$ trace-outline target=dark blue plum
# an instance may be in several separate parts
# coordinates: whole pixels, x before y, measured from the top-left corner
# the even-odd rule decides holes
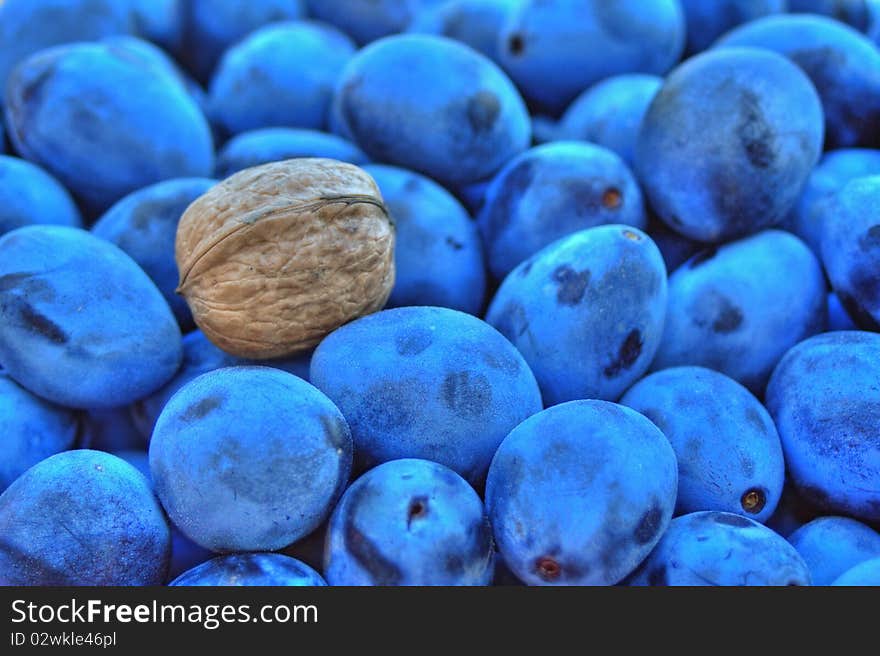
[[[128,1],[110,0],[5,0],[0,6],[0,42],[3,46],[0,50],[0,89],[5,88],[7,78],[17,64],[39,50],[71,42],[96,40],[118,34],[134,34],[138,28],[136,17]]]
[[[635,154],[636,170],[650,203],[661,219],[677,231],[696,241],[716,242],[746,235],[780,222],[793,207],[822,151],[824,118],[818,94],[803,72],[779,54],[755,48],[731,48],[710,51],[689,59],[670,74],[647,110],[637,142]]]
[[[668,526],[675,504],[677,479],[675,454],[663,434],[647,419],[629,408],[602,401],[574,401],[547,409],[518,425],[504,441],[492,461],[486,487],[486,505],[498,548],[508,567],[520,580],[531,585],[614,585],[624,578],[647,556]]]
[[[150,467],[156,491],[172,521],[195,543],[215,551],[268,551],[282,548],[313,531],[329,513],[348,481],[352,454],[351,433],[341,413],[327,397],[297,376],[267,367],[229,367],[204,374],[186,384],[169,400],[157,421],[150,444]]]
[[[342,70],[355,51],[355,45],[346,35],[331,26],[309,21],[291,21],[283,23],[273,23],[254,32],[228,50],[223,56],[211,80],[209,91],[210,115],[214,123],[226,134],[237,134],[249,130],[272,127],[296,127],[320,130],[325,128],[334,87]]]
[[[761,522],[768,520],[775,510],[784,486],[785,467],[780,439],[772,420],[763,406],[748,390],[723,374],[700,367],[677,367],[654,373],[635,384],[619,401],[648,417],[666,436],[676,453],[679,475],[676,514],[710,510],[724,511],[744,515]]]
[[[813,585],[826,586],[850,569],[865,561],[880,557],[880,534],[868,526],[850,518],[838,517],[820,517],[803,526],[793,533],[788,539],[802,557],[809,567]]]
[[[184,298],[176,293],[179,277],[174,251],[178,221],[188,206],[195,200],[216,184],[215,180],[204,178],[185,178],[164,181],[137,191],[125,197],[113,205],[96,223],[90,230],[93,234],[117,246],[129,255],[150,277],[164,296],[183,330],[191,329],[194,325],[191,313]]]
[[[253,31],[269,23],[303,18],[306,14],[303,0],[249,0],[245,2],[238,0],[186,0],[182,3],[183,17],[183,40],[182,57],[192,72],[199,80],[206,82],[223,54],[231,46]]]
[[[442,0],[354,0],[306,0],[306,5],[311,16],[335,25],[351,36],[357,43],[362,44],[405,30],[414,18],[422,11],[440,4]]]
[[[11,75],[6,90],[6,123],[17,152],[47,169],[75,194],[92,215],[102,212],[123,196],[149,184],[174,177],[209,176],[213,171],[213,145],[209,126],[203,114],[179,78],[158,66],[154,58],[138,54],[132,49],[105,43],[77,43],[41,51],[24,61]]]
[[[788,10],[792,13],[801,13],[818,14],[830,17],[847,24],[861,31],[867,29],[871,18],[872,6],[872,0],[787,0]]]
[[[820,513],[817,509],[802,498],[791,481],[787,478],[784,488],[775,512],[764,524],[786,539],[799,528],[818,517]]]
[[[166,518],[145,477],[133,467],[118,457],[100,451],[74,450],[54,455],[32,467],[15,481],[0,497],[0,585],[77,586],[113,586],[158,585],[164,582],[169,559],[170,537]]]
[[[523,355],[537,378],[546,406],[578,399],[600,399],[616,401],[624,391],[646,372],[660,343],[667,302],[667,279],[662,257],[650,238],[636,229],[617,224],[578,232],[549,246],[513,270],[502,283],[488,309],[486,320],[510,340]]]
[[[676,270],[669,278],[669,301],[663,338],[652,366],[654,370],[683,365],[703,366],[724,373],[760,396],[775,365],[787,350],[802,340],[824,330],[826,323],[826,286],[821,266],[807,246],[789,233],[771,230],[722,246],[701,251]]]
[[[840,576],[831,584],[834,586],[843,586],[848,587],[861,586],[880,587],[880,558],[876,558],[857,565]]]
[[[129,406],[125,406],[118,408],[96,409],[83,411],[80,416],[80,429],[77,442],[79,447],[116,453],[122,451],[146,449],[146,437],[139,428],[133,418]]]
[[[811,174],[799,200],[783,224],[784,228],[799,236],[821,258],[821,249],[822,227],[827,215],[832,211],[828,204],[834,195],[851,181],[857,178],[873,175],[880,175],[880,150],[862,149],[843,149],[828,152]]]
[[[656,244],[665,262],[667,271],[671,272],[676,270],[687,260],[694,255],[707,248],[706,244],[694,241],[676,232],[649,212],[649,220],[646,232]]]
[[[427,35],[407,34],[385,38],[360,50],[343,71],[337,87],[333,111],[339,124],[334,130],[343,136],[350,137],[373,159],[421,172],[441,182],[459,184],[474,182],[492,175],[508,160],[526,148],[530,139],[530,122],[524,103],[514,85],[492,61],[468,47],[446,38]]]
[[[560,120],[556,132],[556,138],[588,141],[612,150],[624,160],[628,166],[633,166],[636,141],[645,115],[650,104],[664,81],[658,76],[643,74],[626,74],[608,78],[592,86],[577,97],[567,109]]]
[[[107,408],[123,406],[154,391],[172,377],[179,365],[182,351],[180,330],[164,298],[146,274],[120,249],[80,229],[58,226],[27,226],[0,236],[0,361],[11,377],[30,391],[62,405],[78,408]]]
[[[480,212],[485,202],[486,193],[491,183],[492,178],[487,179],[455,187],[454,191],[459,199],[470,213],[475,216]]]
[[[499,37],[500,62],[534,107],[552,115],[559,115],[582,91],[605,78],[626,73],[663,74],[675,65],[683,51],[685,40],[684,16],[678,0],[561,0],[553,2],[542,0],[525,0],[509,17]]]
[[[777,366],[767,388],[767,407],[774,419],[782,441],[788,473],[803,496],[821,509],[872,522],[880,521],[880,408],[880,334],[854,331],[841,331],[820,335],[804,341],[790,350]]]
[[[215,172],[219,179],[225,178],[241,170],[267,163],[302,157],[316,157],[334,159],[358,165],[367,164],[368,158],[357,146],[336,135],[313,130],[290,128],[266,128],[241,133],[225,144],[218,154]]]
[[[324,573],[329,584],[336,586],[484,586],[492,582],[494,567],[494,549],[491,531],[479,496],[467,482],[449,468],[426,460],[402,459],[384,463],[367,472],[349,487],[331,516],[326,541]]]
[[[828,296],[827,306],[828,310],[828,331],[854,330],[859,330],[856,325],[836,293],[830,292]]]
[[[296,559],[278,553],[243,553],[216,557],[183,573],[171,582],[169,586],[306,586],[310,587],[327,585],[322,577],[314,570]]]
[[[783,54],[799,66],[811,79],[822,101],[826,121],[825,142],[827,148],[838,148],[854,146],[880,146],[880,50],[864,35],[838,21],[821,16],[788,14],[763,18],[738,28],[721,39],[715,47],[753,47],[764,48]]]
[[[494,452],[509,431],[527,417],[541,410],[541,396],[535,379],[524,359],[508,341],[489,325],[468,314],[444,308],[408,307],[384,311],[354,321],[333,332],[320,343],[311,360],[310,381],[336,403],[351,426],[358,467],[363,470],[389,460],[404,458],[423,458],[444,464],[474,484],[483,480]]]
[[[642,229],[646,228],[646,216],[640,189],[632,173],[620,157],[611,151],[593,144],[571,141],[558,141],[535,147],[508,162],[493,180],[486,192],[485,201],[477,220],[485,243],[490,271],[499,281],[522,262],[553,242],[581,230],[607,224],[626,224]]]
[[[674,519],[657,546],[629,581],[632,586],[803,586],[811,584],[809,568],[796,550],[783,538],[758,522],[732,513],[708,511],[689,514]]]
[[[19,476],[32,466],[50,456],[72,448],[77,438],[78,420],[76,413],[35,396],[20,386],[0,369],[0,493],[4,490]]]
[[[501,45],[499,35],[509,16],[515,11],[520,0],[445,0],[438,4],[432,3],[416,15],[409,25],[407,31],[415,33],[432,34],[443,36],[462,42],[494,60],[499,62]]]
[[[880,175],[852,180],[829,201],[827,218],[822,222],[821,250],[823,262],[834,291],[857,324],[866,329],[880,331]]]
[[[183,33],[183,24],[184,0],[130,0],[133,6],[134,18],[137,32],[143,37],[159,45],[167,51],[173,54],[178,54],[182,45]]]
[[[33,224],[50,224],[82,227],[82,220],[80,214],[69,193],[56,179],[34,164],[14,157],[0,156],[0,235],[20,227]]]
[[[364,168],[376,182],[396,227],[394,259],[395,263],[395,282],[386,307],[410,306],[414,305],[446,307],[477,315],[483,307],[486,285],[486,275],[481,241],[476,225],[458,201],[440,185],[421,175],[402,169],[381,165],[369,165]]]
[[[687,39],[686,54],[694,54],[705,50],[720,36],[733,28],[765,16],[786,12],[786,4],[792,4],[787,0],[710,0],[680,0],[685,15]]]

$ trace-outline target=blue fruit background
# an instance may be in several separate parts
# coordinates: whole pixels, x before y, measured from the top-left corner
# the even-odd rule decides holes
[[[349,586],[623,585],[675,586],[880,585],[880,0],[7,0],[0,2],[0,585]],[[272,163],[315,156],[357,165],[374,179],[395,230],[395,282],[384,308],[334,329],[315,348],[272,360],[249,360],[225,351],[200,331],[179,285],[175,246],[180,218],[194,201],[234,173]]]

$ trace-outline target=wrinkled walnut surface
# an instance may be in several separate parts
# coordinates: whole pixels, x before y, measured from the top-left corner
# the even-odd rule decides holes
[[[177,231],[175,255],[180,275],[179,291],[186,298],[195,320],[208,338],[223,350],[242,357],[257,358],[283,357],[310,348],[335,328],[358,317],[382,309],[394,284],[394,228],[374,180],[359,167],[330,159],[304,158],[266,164],[239,172],[215,186],[191,204],[181,218]]]

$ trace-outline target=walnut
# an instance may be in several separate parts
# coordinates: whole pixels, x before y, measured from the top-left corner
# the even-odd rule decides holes
[[[314,346],[328,333],[348,321],[383,308],[394,282],[394,228],[377,185],[367,173],[356,166],[330,159],[304,158],[266,164],[239,172],[210,189],[187,208],[178,225],[175,252],[180,278],[178,292],[185,297],[197,324],[214,344],[233,355],[250,358],[284,357]]]

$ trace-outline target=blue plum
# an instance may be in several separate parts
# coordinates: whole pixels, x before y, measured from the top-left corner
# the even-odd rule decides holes
[[[167,51],[173,54],[178,54],[182,45],[183,33],[183,13],[185,0],[131,0],[137,34],[159,45]]]
[[[619,401],[648,417],[666,436],[676,453],[679,475],[676,514],[713,510],[737,513],[764,523],[773,514],[784,488],[785,465],[779,436],[771,418],[759,401],[746,389],[723,374],[700,367],[677,367],[654,373],[635,384]]]
[[[828,585],[851,568],[865,561],[880,557],[880,534],[868,526],[850,518],[838,517],[822,517],[812,521],[795,531],[788,539],[802,557],[809,567],[813,585]]]
[[[518,425],[502,443],[491,464],[486,487],[486,505],[498,548],[508,567],[520,580],[531,585],[612,585],[623,579],[647,556],[668,526],[675,504],[677,479],[675,454],[663,434],[643,416],[630,409],[604,401],[573,401],[544,410]]]
[[[654,210],[671,228],[696,241],[717,242],[750,234],[781,221],[795,204],[822,150],[824,121],[820,100],[808,78],[788,60],[773,52],[752,48],[731,48],[711,51],[689,59],[669,75],[647,111],[636,143],[635,160],[637,173]]]
[[[204,83],[208,80],[222,55],[231,46],[253,31],[269,23],[303,18],[306,14],[303,0],[249,0],[245,2],[238,0],[186,0],[183,4],[183,38],[182,57],[193,74]]]
[[[811,337],[792,348],[778,364],[767,387],[766,403],[780,433],[789,476],[806,499],[825,511],[848,515],[867,521],[880,521],[880,434],[880,400],[876,394],[880,384],[880,334],[855,331],[839,331]]]
[[[769,230],[735,242],[701,251],[676,270],[669,278],[669,301],[663,338],[652,366],[655,370],[684,365],[703,366],[723,373],[739,382],[760,396],[775,365],[787,350],[802,340],[824,330],[826,323],[826,285],[820,264],[806,245],[788,232]]]
[[[169,585],[175,586],[325,586],[326,582],[316,571],[296,559],[278,553],[245,553],[220,556],[199,565],[175,578]]]
[[[32,466],[49,456],[71,449],[76,441],[79,425],[76,413],[35,396],[20,386],[0,369],[0,444],[0,493],[4,490],[19,476]]]
[[[857,565],[846,572],[836,579],[832,584],[834,586],[843,586],[848,587],[861,586],[880,587],[880,558],[875,558]]]
[[[437,4],[433,3],[417,14],[408,26],[407,31],[415,33],[432,34],[448,37],[466,44],[497,62],[500,57],[500,49],[499,34],[509,16],[517,7],[521,0],[446,0]]]
[[[787,538],[802,526],[817,518],[820,513],[800,496],[791,481],[787,478],[784,488],[775,512],[764,524],[780,535]]]
[[[180,80],[158,66],[156,60],[109,43],[77,43],[41,51],[24,61],[10,77],[6,91],[6,122],[17,151],[47,169],[75,194],[91,214],[100,213],[124,195],[149,184],[173,177],[208,176],[213,172],[213,145],[209,126],[203,114]]]
[[[513,427],[542,408],[539,389],[531,370],[516,349],[493,328],[473,316],[446,308],[407,307],[388,310],[359,319],[334,331],[319,344],[311,360],[310,381],[336,403],[351,426],[358,468],[367,469],[385,461],[403,458],[428,458],[452,469],[472,483],[482,481],[496,448]]]
[[[714,0],[710,2],[703,0],[680,0],[685,15],[687,39],[686,52],[691,55],[705,50],[720,36],[733,28],[765,16],[785,12],[790,0]]]
[[[865,328],[880,331],[880,175],[855,179],[841,189],[829,202],[828,216],[822,223],[822,237],[821,241],[822,259],[833,289],[848,312],[858,325]]]
[[[649,212],[649,219],[646,232],[656,244],[663,257],[667,271],[672,272],[682,265],[688,259],[706,248],[706,244],[694,241],[676,232],[655,216]]]
[[[152,279],[168,303],[182,329],[189,331],[194,325],[191,313],[184,298],[176,293],[179,276],[174,254],[177,225],[182,214],[190,204],[214,185],[217,181],[207,178],[184,178],[164,181],[141,189],[126,196],[113,205],[91,228],[92,234],[114,244],[129,255]]]
[[[880,175],[880,150],[864,149],[841,149],[828,152],[812,172],[800,198],[792,211],[783,223],[783,227],[800,237],[821,258],[822,225],[831,210],[829,203],[836,193],[854,179],[866,176]]]
[[[379,38],[403,31],[421,11],[440,4],[441,0],[305,0],[309,13],[314,17],[332,24],[349,34],[354,40],[363,45]]]
[[[770,586],[811,585],[810,574],[807,565],[795,549],[783,538],[758,522],[732,513],[707,511],[684,515],[673,520],[654,551],[642,564],[630,580],[630,585],[677,586]]]
[[[271,24],[252,33],[229,49],[223,56],[212,78],[209,89],[210,116],[224,133],[236,134],[249,130],[272,127],[296,127],[320,130],[326,126],[335,84],[342,70],[355,51],[355,45],[346,35],[331,26],[309,21],[292,21]]]
[[[486,192],[491,184],[492,178],[491,178],[459,186],[454,189],[456,195],[468,211],[473,215],[477,215],[484,205]]]
[[[79,211],[69,193],[58,181],[35,164],[14,157],[0,156],[0,235],[20,227],[33,224],[51,224],[81,227],[82,221]]]
[[[864,35],[838,21],[821,16],[785,14],[763,18],[736,29],[720,40],[716,47],[759,47],[774,51],[786,56],[807,74],[817,90],[824,108],[826,148],[838,148],[856,146],[880,146],[880,50]]]
[[[229,140],[218,153],[215,172],[218,178],[225,178],[241,170],[267,163],[302,157],[316,157],[334,159],[358,165],[367,164],[368,158],[357,146],[336,135],[313,130],[290,128],[264,128],[256,130],[244,132]]]
[[[609,225],[578,232],[551,245],[517,267],[503,281],[488,309],[486,320],[510,340],[523,355],[536,375],[546,406],[577,399],[600,399],[616,401],[624,391],[646,372],[660,343],[667,302],[667,279],[662,257],[650,238],[636,229],[618,225]]]
[[[837,294],[832,291],[828,295],[828,300],[827,304],[828,312],[828,331],[854,330],[859,330],[853,321],[848,312],[844,307]]]
[[[847,24],[861,31],[867,29],[871,16],[870,0],[787,0],[788,8],[791,13],[799,13],[819,14],[830,17]]]
[[[8,76],[17,64],[39,50],[71,42],[96,40],[118,34],[134,34],[137,28],[136,15],[127,1],[109,0],[5,0],[0,6],[0,43],[4,44],[0,52],[0,89],[5,88]]]
[[[468,47],[449,39],[428,35],[406,34],[385,38],[364,48],[355,55],[343,71],[337,87],[333,111],[340,124],[335,131],[352,139],[373,159],[421,172],[441,182],[460,184],[478,181],[495,173],[506,161],[526,148],[530,139],[530,122],[524,103],[514,85],[492,61]]]
[[[636,142],[645,115],[650,104],[664,81],[658,76],[643,74],[625,74],[608,78],[590,87],[576,98],[566,110],[559,122],[556,132],[556,138],[588,141],[616,152],[629,166],[633,166]]]
[[[148,276],[121,250],[81,229],[59,226],[26,226],[0,236],[0,361],[11,377],[28,390],[59,404],[77,408],[106,408],[123,406],[154,391],[172,377],[180,363],[182,351],[180,330],[167,303]]]
[[[168,564],[170,541],[169,528],[161,508],[144,476],[121,458],[99,451],[75,450],[54,455],[35,465],[16,480],[0,497],[0,585],[157,585],[163,583]]]
[[[116,453],[122,451],[146,449],[146,438],[133,419],[129,405],[118,408],[94,409],[81,412],[78,440],[79,447]]]
[[[493,579],[494,549],[491,531],[479,496],[465,480],[445,466],[419,459],[401,459],[384,463],[367,472],[350,486],[331,515],[326,540],[324,572],[329,585],[360,586],[417,586],[426,585],[463,586],[488,585]]]
[[[684,16],[678,0],[560,0],[553,2],[525,0],[509,17],[500,34],[500,62],[535,107],[551,115],[558,115],[582,91],[605,78],[626,73],[663,74],[675,65],[682,53],[685,42]]]
[[[446,307],[477,315],[483,307],[486,285],[486,275],[481,242],[477,227],[460,203],[445,189],[426,177],[403,169],[381,165],[368,165],[363,168],[375,179],[395,224],[395,282],[386,307],[409,306],[413,305]]]
[[[351,467],[352,443],[349,429],[341,413],[328,398],[300,378],[270,367],[228,367],[201,375],[181,388],[167,403],[157,421],[150,444],[150,467],[156,491],[171,519],[193,542],[216,551],[268,551],[282,548],[314,530],[328,514],[347,483]]]
[[[592,144],[573,141],[560,141],[537,146],[514,158],[498,173],[487,190],[484,204],[477,220],[485,242],[490,272],[500,280],[519,264],[550,244],[577,231],[608,224],[624,224],[645,229],[646,217],[641,192],[635,178],[620,157],[611,151]]]

